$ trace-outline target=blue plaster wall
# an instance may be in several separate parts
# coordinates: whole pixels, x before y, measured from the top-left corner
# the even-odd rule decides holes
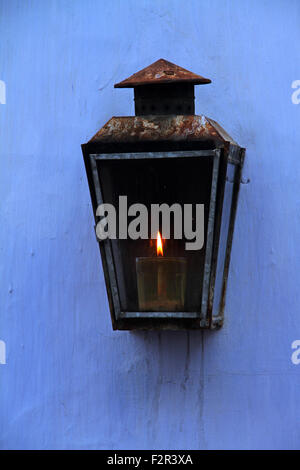
[[[300,448],[300,367],[291,362],[291,342],[300,338],[300,252],[299,248],[300,226],[300,107],[291,102],[291,83],[300,78],[300,0],[239,1],[211,0],[118,0],[103,1],[81,0],[1,0],[0,5],[1,54],[0,61],[0,79],[6,83],[6,105],[0,105],[1,160],[0,165],[1,216],[0,339],[6,342],[6,364],[0,366],[0,448],[129,449],[162,448],[219,449]],[[80,144],[86,141],[113,115],[133,115],[132,90],[113,90],[113,84],[161,57],[213,79],[212,85],[197,88],[196,112],[217,120],[247,151],[244,176],[252,181],[242,186],[234,240],[227,299],[225,327],[219,332],[156,332],[136,333],[112,331],[98,249],[94,236],[92,212]]]

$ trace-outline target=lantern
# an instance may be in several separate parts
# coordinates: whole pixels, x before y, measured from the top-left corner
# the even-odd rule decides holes
[[[161,59],[116,85],[115,88],[134,88],[135,117],[113,117],[82,147],[96,224],[96,232],[101,254],[113,329],[212,329],[222,326],[234,224],[245,149],[241,148],[216,122],[202,115],[194,115],[194,86],[211,83],[209,79],[195,74],[165,60]]]

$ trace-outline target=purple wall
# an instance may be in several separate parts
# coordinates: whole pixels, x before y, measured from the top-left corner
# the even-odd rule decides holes
[[[6,364],[0,364],[0,448],[99,448],[174,448],[206,449],[255,448],[300,448],[300,365],[293,364],[291,343],[300,337],[299,285],[300,189],[300,105],[292,103],[292,82],[300,79],[300,4],[298,0],[242,1],[157,0],[121,1],[31,1],[1,0],[0,5],[0,27],[1,31],[0,78],[6,85],[6,104],[0,104],[1,167],[0,172],[1,210],[0,247],[0,339],[6,343]],[[134,114],[132,90],[114,90],[112,85],[161,57],[212,79],[212,85],[196,88],[196,113],[214,118],[247,150],[244,177],[251,180],[249,184],[242,184],[233,245],[224,328],[217,332],[112,332],[102,271],[93,229],[93,218],[80,144],[88,140],[111,116]]]

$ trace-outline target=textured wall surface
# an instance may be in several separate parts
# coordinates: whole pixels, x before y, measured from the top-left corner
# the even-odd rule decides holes
[[[1,0],[0,5],[1,53],[0,62],[0,79],[6,83],[6,104],[0,104],[0,189],[1,193],[0,262],[0,339],[6,343],[6,364],[0,364],[0,448],[117,448],[189,448],[193,449],[266,448],[300,448],[300,367],[291,362],[291,342],[300,338],[299,274],[300,200],[299,182],[300,172],[300,105],[293,104],[291,83],[300,78],[300,0],[239,1],[211,0],[127,0],[95,1],[87,0]],[[100,259],[94,233],[92,212],[80,144],[86,141],[113,115],[129,115],[134,113],[132,90],[113,90],[113,84],[161,57],[212,79],[213,84],[196,89],[196,112],[214,118],[247,150],[244,178],[250,178],[250,183],[242,185],[234,239],[224,326],[219,332],[155,332],[112,332]]]

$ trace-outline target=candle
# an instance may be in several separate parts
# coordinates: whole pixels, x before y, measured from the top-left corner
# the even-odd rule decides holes
[[[137,280],[139,311],[184,311],[186,278],[186,259],[182,257],[163,257],[162,240],[158,232],[157,243],[157,257],[142,257],[136,258]]]

